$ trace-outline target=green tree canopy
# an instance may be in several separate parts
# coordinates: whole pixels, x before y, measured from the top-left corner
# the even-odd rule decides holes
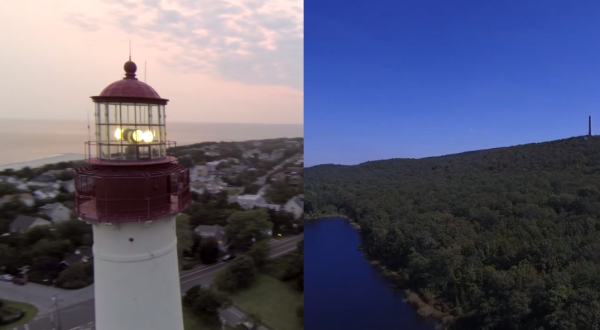
[[[390,273],[396,274],[398,283],[416,294],[422,302],[446,317],[447,327],[457,329],[509,330],[534,329],[600,329],[600,195],[597,188],[600,184],[600,137],[593,136],[464,153],[423,159],[397,159],[367,162],[356,166],[322,165],[305,169],[305,212],[311,217],[342,214],[358,222],[363,240],[362,249],[369,258],[377,260]]]
[[[250,250],[245,254],[253,260],[256,267],[260,267],[264,264],[268,257],[271,249],[270,243],[266,240],[262,240],[254,244]]]
[[[228,236],[238,248],[247,248],[251,246],[253,242],[253,238],[256,242],[269,237],[267,232],[272,229],[273,225],[269,220],[269,216],[267,210],[263,209],[255,209],[257,210],[234,212],[229,218],[225,227],[225,231]]]
[[[232,292],[249,287],[256,277],[256,269],[254,265],[254,261],[250,258],[246,256],[242,256],[232,261],[229,267],[226,268],[217,276],[213,282],[216,288],[223,291]]]
[[[203,239],[200,245],[200,259],[203,264],[213,264],[218,261],[219,253],[219,248],[217,240],[213,237],[208,237]]]

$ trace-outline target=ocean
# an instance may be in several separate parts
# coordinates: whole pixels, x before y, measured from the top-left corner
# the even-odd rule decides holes
[[[0,165],[11,164],[52,157],[65,154],[84,154],[84,141],[93,140],[95,132],[93,124],[91,126],[91,138],[88,137],[87,123],[76,121],[0,119]],[[211,141],[219,142],[226,141],[241,141],[278,138],[288,138],[303,137],[303,124],[253,124],[219,123],[167,122],[167,128],[168,140],[176,141],[178,146]]]

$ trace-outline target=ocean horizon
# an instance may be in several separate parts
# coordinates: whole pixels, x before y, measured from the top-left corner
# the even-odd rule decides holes
[[[10,119],[1,119],[0,126],[0,165],[13,164],[61,156],[67,154],[84,154],[84,141],[94,140],[95,130],[92,122],[88,135],[87,123],[81,121]],[[277,138],[292,138],[303,137],[303,124],[262,124],[174,122],[167,121],[167,132],[169,141],[175,141],[178,146],[206,142],[219,142],[257,140]]]

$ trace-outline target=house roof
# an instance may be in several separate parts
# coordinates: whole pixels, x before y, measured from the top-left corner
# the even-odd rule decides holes
[[[28,182],[35,182],[48,183],[55,182],[56,180],[55,176],[51,174],[46,173],[39,175]]]
[[[304,204],[302,200],[299,196],[295,196],[289,200],[292,202],[296,204],[301,208],[304,208]]]
[[[22,199],[28,199],[32,201],[34,200],[34,199],[33,195],[32,195],[28,193],[22,193],[22,195],[21,193],[19,197],[22,201]]]
[[[40,211],[45,214],[48,215],[50,215],[57,209],[61,206],[64,206],[60,203],[49,203],[51,204],[46,204],[40,207]]]
[[[244,200],[251,200],[256,201],[261,199],[263,197],[259,195],[242,195],[237,197],[239,198],[237,199]]]
[[[21,229],[29,229],[32,224],[38,220],[40,220],[47,221],[49,225],[51,223],[47,220],[39,218],[28,216],[23,215],[19,215],[18,217],[14,219],[11,223],[11,227],[15,227]]]
[[[203,188],[205,187],[205,183],[200,181],[194,181],[190,182],[190,188],[196,188],[194,189]]]
[[[198,235],[203,236],[208,236],[216,238],[217,240],[221,240],[225,237],[225,233],[223,229],[224,228],[219,225],[214,225],[210,226],[206,225],[198,225],[194,230]]]

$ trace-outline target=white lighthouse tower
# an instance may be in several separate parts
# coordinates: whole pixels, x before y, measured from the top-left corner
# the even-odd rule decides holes
[[[189,206],[191,198],[189,187],[189,170],[177,164],[176,159],[166,155],[167,147],[173,143],[166,142],[165,107],[168,100],[162,99],[154,89],[135,77],[136,65],[130,60],[124,64],[125,78],[113,83],[104,89],[99,96],[92,97],[95,104],[96,141],[86,142],[86,159],[89,165],[75,170],[76,208],[79,218],[93,224],[94,240],[95,315],[97,330],[131,329],[136,330],[183,330],[182,308],[178,266],[175,216]]]

